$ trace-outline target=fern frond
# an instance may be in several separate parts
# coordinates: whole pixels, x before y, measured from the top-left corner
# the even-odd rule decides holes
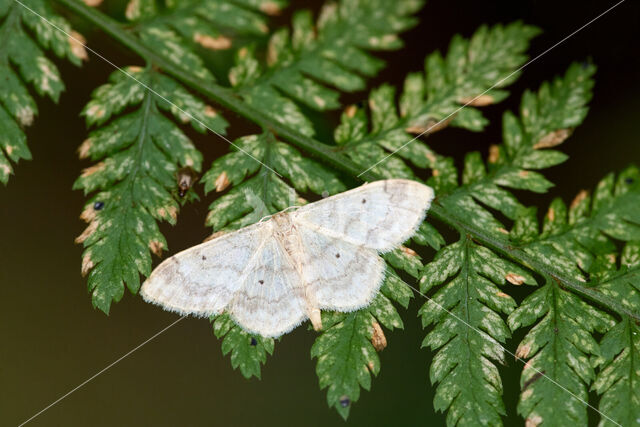
[[[195,76],[204,79],[214,79],[212,75],[205,65],[201,54],[197,48],[217,51],[231,49],[235,38],[242,35],[255,35],[264,37],[269,30],[264,14],[277,14],[287,4],[287,0],[258,0],[254,1],[240,0],[225,1],[221,0],[129,0],[125,10],[125,17],[130,21],[136,22],[133,31],[149,48],[187,69],[191,70]]]
[[[248,379],[254,376],[261,379],[261,364],[265,363],[268,355],[272,355],[274,350],[274,339],[247,333],[241,328],[227,314],[223,314],[211,319],[214,332],[217,338],[223,338],[222,345],[223,356],[231,352],[231,362],[233,369],[239,368],[243,376]]]
[[[270,115],[274,119],[307,135],[314,135],[314,129],[310,121],[297,104],[302,104],[311,109],[320,111],[337,108],[339,104],[339,91],[349,92],[365,88],[365,78],[375,75],[383,65],[382,61],[371,56],[367,51],[399,48],[402,44],[396,34],[413,26],[417,22],[410,15],[422,6],[422,0],[402,0],[390,2],[383,0],[343,0],[328,3],[323,7],[315,25],[310,11],[297,11],[294,16],[291,31],[287,28],[278,29],[271,37],[266,55],[267,63],[265,67],[260,64],[252,48],[242,48],[236,54],[236,66],[228,73],[231,84],[247,103]]]
[[[179,123],[190,122],[196,130],[203,132],[206,126],[222,134],[227,124],[214,110],[193,96],[174,80],[150,69],[130,67],[126,71],[135,77],[137,81],[118,71],[111,75],[110,82],[95,90],[83,113],[89,126],[100,125],[79,148],[79,157],[102,161],[84,170],[74,185],[74,189],[83,189],[86,194],[93,193],[80,217],[91,223],[76,241],[84,243],[82,271],[87,274],[93,305],[108,314],[112,301],[118,301],[123,297],[125,283],[132,293],[136,293],[140,285],[140,274],[147,276],[151,269],[150,251],[159,256],[167,244],[156,223],[161,220],[175,223],[179,206],[177,199],[175,173],[179,167],[201,168],[201,155],[186,135],[162,111],[172,114]],[[172,106],[154,94],[151,90],[172,102]],[[125,107],[131,110],[123,114]],[[142,82],[149,90],[137,82]]]
[[[317,359],[316,371],[321,389],[327,388],[327,402],[330,407],[334,407],[344,419],[348,417],[352,404],[358,400],[360,395],[360,387],[369,390],[371,386],[371,373],[375,376],[380,372],[380,362],[377,352],[381,350],[388,344],[381,325],[390,330],[403,327],[402,321],[392,301],[396,302],[406,308],[412,295],[411,290],[391,269],[387,269],[387,276],[379,294],[368,307],[352,313],[322,312],[323,331],[316,340],[311,350],[311,356]]]
[[[619,378],[621,366],[629,366],[624,359],[636,350],[633,338],[630,342],[625,336],[634,325],[626,325],[626,317],[615,328],[609,329],[614,323],[609,317],[566,291],[550,276],[545,286],[525,300],[521,306],[508,320],[512,329],[533,324],[537,319],[542,318],[520,344],[517,355],[528,360],[521,382],[523,386],[519,408],[520,413],[537,424],[541,421],[552,419],[560,424],[586,422],[586,406],[576,399],[560,400],[558,384],[583,400],[587,400],[587,387],[596,378],[588,360],[590,356],[596,357],[596,364],[610,367],[601,371],[594,388],[605,395],[601,404],[602,410],[608,417],[610,410],[616,416],[628,417],[630,408],[620,408],[616,401],[622,392],[616,387],[610,388]],[[636,310],[640,305],[636,288],[640,285],[637,266],[638,244],[632,241],[624,249],[621,270],[616,269],[617,248],[614,240],[640,240],[640,171],[635,167],[630,167],[619,175],[617,181],[612,173],[600,181],[592,197],[584,190],[574,200],[569,208],[559,198],[553,201],[545,217],[542,234],[535,236],[538,225],[534,210],[526,210],[516,222],[517,229],[533,231],[512,233],[512,239],[525,243],[521,246],[532,258],[577,280],[589,281],[602,293],[611,297],[631,310]],[[607,347],[599,346],[591,334],[595,331],[607,333],[602,341]],[[555,384],[546,379],[535,380],[537,385],[531,385],[532,379],[540,376],[531,368],[544,372]],[[625,391],[632,391],[631,399],[639,394],[629,382]],[[622,350],[626,353],[618,361],[613,360]],[[603,417],[602,423],[611,422]],[[618,385],[624,389],[625,381]]]
[[[42,0],[25,0],[24,3],[30,10],[13,0],[0,0],[0,69],[0,155],[0,182],[6,184],[13,171],[11,162],[17,162],[21,159],[31,160],[31,154],[26,143],[26,136],[23,129],[32,124],[37,112],[37,105],[29,91],[29,87],[33,88],[38,95],[48,97],[56,103],[65,87],[59,72],[54,63],[48,59],[43,50],[51,50],[56,56],[67,59],[77,66],[87,59],[87,54],[82,44],[76,40],[83,40],[80,34],[72,31],[68,22],[53,12],[49,2]],[[73,36],[73,40],[42,21],[34,12],[40,15]]]
[[[528,272],[514,264],[501,258],[490,250],[472,242],[466,235],[457,243],[447,246],[438,252],[434,260],[425,267],[421,280],[421,290],[424,294],[439,285],[438,290],[420,310],[424,327],[434,325],[421,345],[437,352],[431,365],[430,376],[432,383],[438,383],[434,404],[436,410],[447,411],[447,425],[501,425],[501,417],[505,412],[501,397],[502,393],[502,383],[495,363],[505,364],[503,348],[500,344],[510,337],[510,331],[498,313],[510,314],[517,305],[511,297],[498,287],[510,283],[535,285],[535,280]]]
[[[425,73],[413,73],[408,75],[397,107],[394,87],[384,85],[371,92],[368,102],[371,118],[362,110],[354,106],[347,107],[341,119],[341,125],[336,129],[334,137],[342,152],[360,165],[371,165],[384,159],[385,161],[373,168],[374,173],[387,177],[414,177],[409,164],[434,170],[434,182],[437,193],[455,188],[457,182],[444,179],[455,175],[452,162],[439,156],[419,139],[403,147],[412,138],[412,134],[432,133],[450,124],[476,131],[482,130],[487,122],[476,107],[487,105],[503,100],[508,94],[503,88],[514,81],[519,75],[518,69],[527,59],[525,53],[530,39],[538,33],[537,28],[517,23],[506,26],[482,27],[468,41],[457,35],[452,41],[446,59],[436,52],[425,59]],[[439,121],[448,117],[467,102],[471,103],[448,120],[435,127]],[[472,102],[474,98],[508,75],[498,86]],[[399,149],[396,156],[385,158],[389,152],[394,152]]]
[[[262,134],[246,136],[235,141],[231,152],[214,161],[211,168],[202,178],[207,193],[213,190],[220,193],[231,186],[230,190],[211,204],[207,224],[217,231],[227,228],[234,229],[257,222],[263,217],[292,206],[305,203],[298,193],[312,192],[318,195],[334,194],[346,189],[335,172],[323,165],[303,156],[294,148],[275,139],[272,133],[266,132]]]

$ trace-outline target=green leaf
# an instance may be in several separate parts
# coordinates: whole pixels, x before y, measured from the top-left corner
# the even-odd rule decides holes
[[[328,195],[338,193],[346,188],[335,173],[323,165],[302,156],[296,149],[275,139],[271,133],[267,132],[262,134],[243,137],[235,141],[231,152],[214,161],[211,168],[202,178],[207,193],[213,190],[220,192],[232,186],[230,190],[211,204],[206,223],[217,231],[226,228],[238,228],[258,221],[263,217],[292,206],[306,203],[297,192],[309,192]]]
[[[243,376],[248,379],[254,376],[261,379],[261,365],[265,363],[268,355],[272,355],[274,350],[274,338],[265,338],[259,335],[250,334],[234,323],[230,316],[223,314],[211,319],[213,326],[214,333],[217,338],[223,338],[222,345],[223,356],[231,353],[231,362],[233,369],[239,368]]]
[[[587,386],[596,378],[589,360],[590,355],[600,355],[600,347],[591,334],[596,331],[603,332],[614,324],[611,317],[564,290],[554,280],[548,280],[544,286],[525,299],[517,310],[510,315],[508,320],[509,326],[513,330],[536,323],[520,343],[515,355],[527,361],[521,376],[521,385],[522,391],[517,411],[531,424],[551,423],[555,425],[587,425],[587,407],[584,402],[588,401]]]
[[[358,311],[349,313],[343,313],[322,311],[323,330],[316,340],[311,350],[311,356],[317,359],[316,371],[321,389],[327,388],[327,402],[330,407],[334,407],[343,418],[347,419],[353,403],[359,399],[361,387],[368,391],[371,387],[371,373],[376,377],[380,370],[380,360],[376,351],[381,351],[387,344],[381,325],[390,330],[404,326],[391,300],[395,301],[406,307],[412,294],[410,289],[391,269],[387,269],[387,276],[379,294],[369,306]]]
[[[393,87],[384,85],[372,91],[369,96],[370,121],[361,108],[349,105],[342,116],[340,126],[335,130],[334,137],[337,143],[343,146],[343,152],[359,165],[375,165],[371,171],[386,178],[413,178],[414,174],[407,164],[432,169],[433,176],[429,182],[439,194],[457,187],[457,172],[452,161],[437,154],[421,141],[414,138],[411,134],[430,134],[446,127],[449,123],[472,130],[482,130],[487,122],[475,107],[467,106],[463,110],[458,109],[497,82],[500,78],[513,73],[512,77],[502,82],[498,87],[503,87],[513,82],[520,73],[515,72],[526,60],[525,51],[531,38],[539,32],[536,28],[516,23],[507,26],[481,27],[468,41],[457,35],[452,41],[446,58],[442,58],[439,53],[432,54],[425,60],[425,74],[412,73],[407,76],[397,109]],[[472,103],[478,107],[500,101],[506,97],[507,91],[494,89]]]
[[[0,182],[6,184],[13,171],[12,162],[17,162],[21,159],[31,160],[31,154],[26,143],[26,136],[23,129],[32,124],[37,113],[37,105],[29,91],[30,86],[40,96],[46,96],[57,103],[61,93],[65,87],[57,67],[45,54],[43,50],[52,50],[56,55],[67,59],[76,65],[80,65],[87,55],[83,45],[75,40],[82,40],[82,36],[72,30],[66,20],[54,14],[48,2],[41,0],[24,0],[24,6],[12,0],[0,0],[0,68],[0,154]],[[42,18],[46,19],[73,36],[73,40],[44,22]]]
[[[422,292],[427,293],[435,287],[439,288],[420,309],[423,327],[432,326],[421,345],[437,351],[430,369],[431,383],[438,383],[434,400],[435,410],[447,412],[447,425],[501,425],[501,416],[506,413],[501,399],[502,385],[496,362],[505,364],[502,344],[511,336],[509,330],[498,313],[510,314],[516,307],[515,301],[498,287],[518,277],[521,283],[535,284],[533,277],[520,267],[499,257],[490,250],[475,244],[463,236],[460,241],[440,250],[433,261],[425,266],[420,283]]]
[[[606,416],[602,416],[600,425],[604,426],[625,425],[635,425],[640,417],[640,326],[626,317],[607,332],[600,343],[601,355],[595,359],[595,365],[601,368],[592,388],[601,395],[598,409]]]
[[[125,284],[134,295],[140,287],[140,274],[147,276],[151,270],[151,252],[160,255],[167,245],[156,221],[165,220],[174,225],[179,207],[175,174],[180,167],[190,167],[197,171],[201,168],[201,154],[178,126],[164,115],[161,110],[170,111],[180,123],[190,120],[197,130],[204,130],[203,124],[220,133],[225,133],[226,122],[203,103],[178,85],[175,81],[154,71],[130,66],[126,71],[134,76],[135,80],[118,71],[112,74],[109,83],[95,90],[91,100],[82,112],[89,126],[107,124],[93,131],[79,149],[80,157],[101,161],[84,170],[74,185],[74,189],[83,189],[85,194],[94,193],[85,206],[81,218],[91,223],[77,240],[84,244],[82,272],[88,275],[88,286],[94,306],[108,314],[112,302],[122,299]],[[182,107],[178,111],[165,101]],[[130,108],[126,114],[121,114],[125,107]]]
[[[397,49],[402,45],[397,33],[412,27],[417,22],[410,15],[422,6],[422,0],[403,0],[392,2],[381,0],[344,0],[325,4],[315,24],[311,12],[304,10],[294,13],[291,30],[284,27],[271,35],[266,53],[267,65],[263,68],[248,66],[256,63],[253,49],[242,48],[236,56],[236,66],[229,72],[229,80],[244,101],[282,123],[291,126],[306,135],[314,135],[314,130],[310,120],[305,117],[297,103],[314,110],[322,111],[339,107],[339,93],[329,85],[347,93],[365,88],[365,78],[375,75],[383,65],[382,61],[370,55],[367,51]],[[253,70],[247,79],[247,68]]]

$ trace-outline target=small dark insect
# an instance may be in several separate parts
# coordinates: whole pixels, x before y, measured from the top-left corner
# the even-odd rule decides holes
[[[250,345],[252,346],[256,346],[257,344],[257,340],[253,337],[251,337]]]
[[[634,179],[632,178],[626,178],[625,181],[626,184],[632,184],[634,181]]]
[[[207,259],[206,256],[203,255],[202,258],[203,261]]]
[[[336,258],[340,258],[340,254],[338,252],[335,256]]]
[[[366,199],[362,199],[362,204],[365,204],[366,203]]]
[[[258,280],[259,284],[264,284],[264,280],[259,280],[259,282]]]
[[[341,396],[339,401],[340,405],[344,408],[348,407],[350,404],[350,400],[348,396],[344,395],[342,396]]]
[[[104,207],[104,202],[100,201],[96,201],[93,206],[94,210],[98,210],[98,211],[103,209]]]
[[[178,193],[179,197],[184,197],[191,187],[197,178],[196,172],[190,167],[185,167],[178,170],[176,174],[176,178],[178,186]]]

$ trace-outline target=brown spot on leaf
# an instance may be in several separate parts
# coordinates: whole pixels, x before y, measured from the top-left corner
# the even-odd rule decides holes
[[[374,361],[369,361],[367,364],[367,366],[369,370],[369,371],[373,373],[374,371],[375,366],[373,362]]]
[[[83,0],[86,5],[92,7],[96,7],[102,4],[103,0]]]
[[[510,283],[514,284],[515,285],[521,285],[525,282],[526,278],[523,276],[515,273],[509,273],[505,275],[505,279]]]
[[[509,231],[504,228],[501,227],[497,229],[497,231],[503,234],[509,234]]]
[[[439,176],[440,174],[439,170],[435,169],[433,169],[432,172],[432,176],[435,177]]]
[[[203,47],[207,49],[214,50],[225,50],[231,48],[232,42],[230,38],[221,35],[216,37],[213,37],[209,35],[198,33],[194,33],[194,41],[199,44]]]
[[[206,105],[205,108],[204,115],[211,118],[214,117],[216,117],[218,114],[216,110],[211,106],[210,105]]]
[[[87,116],[91,116],[96,118],[100,118],[104,116],[105,112],[103,108],[98,105],[93,105],[87,110],[86,114]]]
[[[490,105],[494,103],[494,99],[491,95],[483,94],[475,97],[463,97],[459,99],[459,103],[470,106],[477,107],[481,107]]]
[[[612,264],[615,264],[616,262],[616,255],[613,253],[611,253],[606,255],[607,260]]]
[[[89,59],[87,51],[85,46],[86,44],[86,40],[83,35],[75,31],[71,31],[71,33],[68,38],[68,42],[70,46],[71,52],[72,54],[83,61],[87,61]]]
[[[454,118],[455,114],[442,121],[439,121],[434,119],[430,119],[423,123],[417,123],[409,125],[405,130],[409,133],[421,135],[424,134],[431,134],[439,131],[449,126],[449,125]]]
[[[168,209],[169,216],[176,221],[178,213],[178,208],[175,206],[170,206]]]
[[[588,192],[585,190],[581,190],[576,196],[573,200],[570,205],[570,209],[574,209],[577,206],[588,196]]]
[[[521,177],[526,178],[528,176],[529,172],[530,171],[524,170],[522,170],[518,173]]]
[[[542,138],[535,144],[533,146],[534,149],[548,148],[556,146],[560,144],[566,140],[571,134],[573,130],[569,128],[565,129],[561,129],[553,131],[549,133]]]
[[[537,372],[533,375],[526,381],[524,383],[522,386],[523,391],[527,389],[528,387],[539,379],[544,376],[544,371],[540,371],[542,372]]]
[[[77,152],[80,159],[84,159],[88,157],[92,146],[92,142],[91,138],[86,138],[83,142],[78,148]]]
[[[215,182],[215,186],[216,192],[221,192],[225,190],[229,185],[230,183],[226,171],[224,171],[216,178]]]
[[[381,327],[377,321],[373,321],[372,328],[373,326],[373,332],[371,338],[371,342],[376,351],[379,352],[383,350],[387,345],[387,341],[384,333]]]
[[[143,71],[143,68],[139,66],[128,66],[127,69],[129,72],[134,73],[138,73]]]
[[[152,252],[157,256],[161,256],[164,248],[164,244],[162,242],[155,240],[153,240],[149,242],[149,247]]]
[[[79,236],[75,239],[75,243],[80,244],[82,243],[96,231],[98,227],[99,223],[98,221],[92,221]]]
[[[156,212],[159,217],[164,218],[166,216],[166,212],[165,208],[162,207],[158,209],[157,208]]]
[[[496,294],[498,297],[505,298],[509,298],[511,297],[507,294],[503,292],[499,292]]]
[[[83,257],[82,261],[81,272],[81,273],[84,278],[90,271],[94,266],[94,263],[91,258],[91,254],[90,252],[86,252]]]
[[[5,148],[7,155],[11,156],[15,148],[15,147],[11,145],[7,145]]]

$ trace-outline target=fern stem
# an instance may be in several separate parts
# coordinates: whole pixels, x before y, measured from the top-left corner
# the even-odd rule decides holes
[[[55,0],[61,5],[102,30],[107,34],[128,48],[198,93],[257,124],[309,154],[357,178],[367,181],[374,181],[382,178],[371,171],[363,173],[364,168],[338,153],[331,147],[281,124],[258,110],[248,105],[230,89],[196,77],[191,73],[150,49],[141,41],[123,28],[121,24],[94,8],[88,7],[80,0]],[[460,220],[436,202],[431,208],[429,216],[457,229],[480,243],[513,260],[557,281],[560,285],[595,302],[600,305],[619,314],[628,316],[640,323],[640,313],[633,312],[609,297],[600,293],[596,288],[583,285],[536,261],[522,250],[513,246],[506,240],[498,239],[486,232]]]

